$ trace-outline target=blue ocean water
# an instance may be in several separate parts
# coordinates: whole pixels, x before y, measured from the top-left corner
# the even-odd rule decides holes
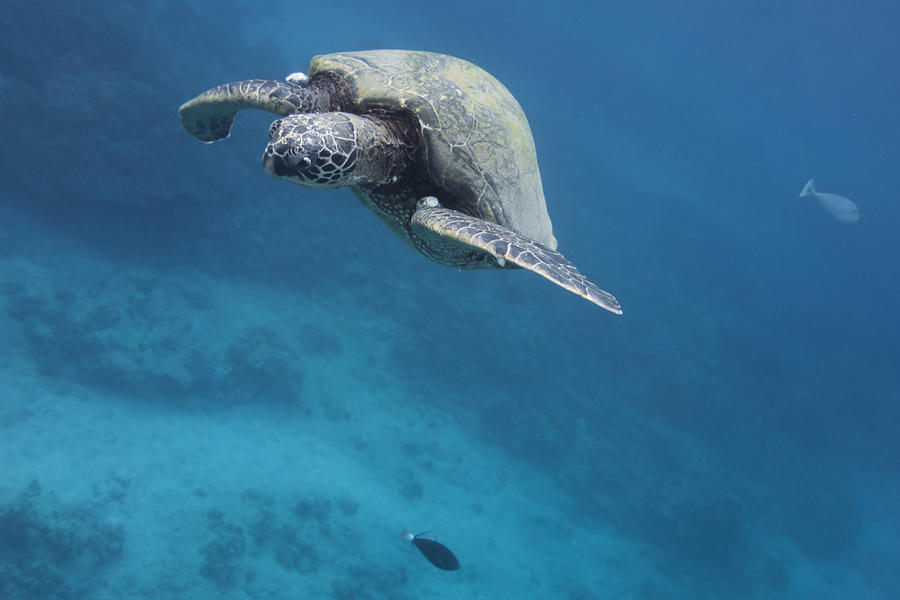
[[[7,0],[0,9],[0,534],[0,598],[335,598],[552,598],[557,599],[900,598],[900,326],[900,214],[892,176],[898,163],[900,77],[897,3],[725,1],[602,3],[414,4],[187,1],[70,2]],[[529,116],[559,250],[624,305],[619,318],[524,271],[459,271],[428,262],[390,232],[347,191],[310,190],[280,182],[259,168],[271,115],[242,112],[228,141],[206,146],[188,136],[177,122],[177,106],[213,85],[246,78],[282,78],[321,53],[375,48],[424,49],[466,58],[491,72],[511,90]],[[399,533],[430,530],[459,557],[461,571],[434,570]],[[818,190],[848,196],[861,208],[858,223],[840,223],[800,190],[813,177]]]

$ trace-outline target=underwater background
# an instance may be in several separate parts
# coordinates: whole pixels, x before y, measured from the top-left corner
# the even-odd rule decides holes
[[[893,2],[655,1],[582,3],[430,3],[193,1],[6,1],[0,13],[0,599],[135,598],[534,599],[899,598],[900,594],[900,317],[900,209],[897,200],[900,5]],[[347,191],[309,190],[273,179],[258,165],[272,115],[242,112],[228,141],[209,146],[192,139],[177,122],[177,106],[215,84],[250,78],[283,78],[320,53],[377,48],[423,49],[459,56],[486,68],[512,91],[530,119],[551,217],[562,253],[624,305],[619,318],[525,271],[459,271],[428,262],[395,236]],[[433,530],[463,563],[455,573],[434,569],[399,533]],[[813,177],[819,190],[848,196],[861,207],[857,224],[839,223],[800,190]]]

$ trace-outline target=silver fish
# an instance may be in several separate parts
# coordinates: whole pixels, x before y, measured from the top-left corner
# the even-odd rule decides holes
[[[805,185],[800,193],[799,197],[814,196],[824,209],[837,220],[844,223],[854,223],[858,221],[860,217],[860,212],[858,206],[852,201],[845,197],[836,194],[819,192],[815,191],[813,180],[809,180]]]

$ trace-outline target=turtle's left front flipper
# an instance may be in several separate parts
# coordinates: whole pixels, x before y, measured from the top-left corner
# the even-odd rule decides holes
[[[428,197],[421,199],[410,223],[417,234],[425,236],[436,235],[443,241],[456,243],[491,254],[502,265],[506,261],[531,271],[615,314],[622,314],[621,308],[614,296],[596,286],[582,274],[560,253],[500,225],[440,206],[436,198]]]
[[[328,96],[315,86],[303,86],[288,82],[262,79],[254,79],[223,84],[209,90],[182,105],[179,109],[179,118],[184,129],[201,141],[209,143],[228,137],[237,112],[244,109],[259,109],[281,116],[297,113],[320,112],[327,109],[329,105]]]

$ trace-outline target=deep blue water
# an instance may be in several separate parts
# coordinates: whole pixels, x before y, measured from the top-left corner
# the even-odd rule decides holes
[[[220,2],[9,2],[0,8],[0,552],[0,598],[564,598],[898,598],[900,551],[900,319],[900,213],[894,183],[900,135],[899,7],[895,2],[612,2],[588,11],[577,3],[409,5]],[[464,57],[491,72],[511,90],[529,116],[559,250],[624,305],[618,318],[524,271],[458,271],[426,261],[393,235],[347,191],[308,190],[273,179],[258,166],[271,115],[241,113],[230,140],[206,147],[181,130],[178,105],[218,83],[304,71],[315,54],[375,48],[423,49]],[[459,572],[437,572],[398,536],[402,529],[434,530],[464,565]],[[813,177],[819,190],[848,196],[861,207],[858,223],[841,224],[799,191]]]

